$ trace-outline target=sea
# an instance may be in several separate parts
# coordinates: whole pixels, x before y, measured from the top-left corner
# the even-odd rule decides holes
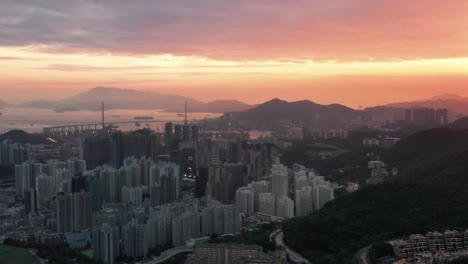
[[[47,109],[7,107],[0,110],[0,134],[16,129],[23,130],[29,133],[37,133],[48,127],[101,123],[101,111],[71,111],[62,113],[58,113],[53,110]],[[111,123],[117,126],[123,131],[128,131],[143,128],[149,128],[157,131],[163,129],[166,122],[182,123],[184,119],[184,114],[167,112],[160,109],[154,109],[152,110],[144,109],[138,110],[105,110],[105,124]],[[221,116],[221,113],[188,113],[188,120],[192,122]],[[152,117],[152,120],[134,120],[136,116]],[[123,124],[118,124],[118,122],[128,122]]]

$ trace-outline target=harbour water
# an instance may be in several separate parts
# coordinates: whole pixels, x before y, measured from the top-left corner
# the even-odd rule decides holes
[[[87,124],[101,122],[101,112],[95,111],[75,111],[58,113],[51,109],[21,108],[9,107],[0,109],[0,134],[15,129],[23,130],[30,133],[41,132],[44,127]],[[145,109],[143,110],[109,110],[105,111],[105,120],[106,124],[116,122],[130,122],[126,124],[117,124],[121,130],[125,131],[148,127],[155,130],[162,130],[165,122],[183,122],[185,116],[174,113],[165,112],[160,109],[149,110]],[[188,116],[189,121],[199,120],[207,118],[212,118],[219,117],[221,113],[189,113]],[[143,116],[153,117],[152,123],[145,120],[139,120],[135,121],[134,117]],[[139,128],[134,124],[139,123]]]

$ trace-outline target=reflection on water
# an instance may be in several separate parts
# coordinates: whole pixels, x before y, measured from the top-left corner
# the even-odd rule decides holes
[[[61,113],[57,113],[53,110],[47,109],[25,108],[18,108],[10,107],[1,109],[0,112],[4,115],[0,115],[0,133],[4,133],[13,129],[20,129],[29,132],[40,132],[45,127],[97,123],[101,123],[101,112],[93,111],[77,111]],[[164,123],[169,121],[174,122],[182,122],[185,118],[175,113],[168,113],[158,109],[150,110],[107,110],[105,113],[105,123],[122,122],[134,121],[128,124],[118,124],[119,129],[126,131],[140,128],[149,127],[156,130],[163,129]],[[222,115],[215,113],[189,113],[189,120],[198,120],[206,118],[213,118]],[[149,116],[153,117],[154,121],[160,121],[154,123],[139,119],[140,127],[136,127],[134,117],[136,116]]]

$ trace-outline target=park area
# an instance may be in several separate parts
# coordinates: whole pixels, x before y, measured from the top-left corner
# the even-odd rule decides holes
[[[28,249],[9,246],[4,245],[0,245],[0,259],[2,264],[19,264],[17,263],[26,264],[39,264],[39,262],[35,256],[30,253]]]

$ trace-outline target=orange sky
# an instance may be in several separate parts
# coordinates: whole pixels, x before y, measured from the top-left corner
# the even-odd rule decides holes
[[[88,0],[72,2],[6,0],[0,12],[0,100],[19,102],[35,99],[60,99],[97,86],[110,86],[188,95],[204,101],[231,98],[251,103],[257,103],[276,97],[291,100],[309,99],[321,103],[342,103],[355,107],[426,98],[441,93],[455,93],[468,96],[468,2],[463,0],[433,0],[417,1],[395,0],[259,0],[219,1],[211,0],[189,1],[154,1],[137,4],[126,1],[99,2]]]

